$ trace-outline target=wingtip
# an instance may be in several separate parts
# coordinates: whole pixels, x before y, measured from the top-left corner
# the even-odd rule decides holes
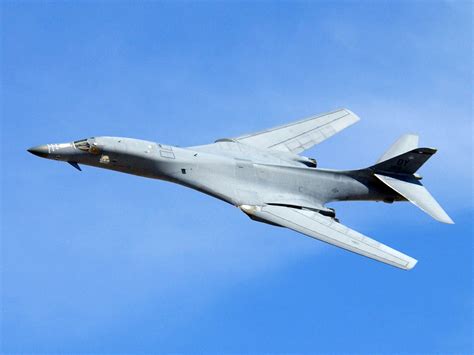
[[[413,259],[409,260],[408,264],[406,265],[405,270],[410,270],[414,268],[418,262],[418,260],[411,258]]]
[[[452,225],[456,223],[447,215],[446,214],[445,218],[437,220],[439,221],[439,222]]]
[[[360,117],[351,110],[347,108],[343,108],[341,109],[347,112],[354,117],[354,122],[356,122],[360,120]]]

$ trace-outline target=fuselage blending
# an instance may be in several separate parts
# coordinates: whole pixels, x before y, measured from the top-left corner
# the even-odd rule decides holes
[[[224,201],[237,207],[253,220],[286,228],[366,257],[406,270],[412,269],[417,263],[416,259],[360,233],[340,223],[333,208],[327,207],[328,203],[338,201],[409,201],[438,221],[449,224],[454,222],[419,180],[423,178],[416,172],[438,150],[428,147],[420,147],[418,134],[404,134],[385,151],[375,164],[362,169],[341,171],[317,168],[316,160],[298,155],[359,121],[359,117],[350,110],[343,108],[294,122],[233,138],[220,139],[211,144],[183,148],[141,140],[117,137],[98,137],[60,144],[48,144],[27,149],[30,153],[49,159],[67,162],[80,171],[82,164],[175,183],[194,189]]]
[[[81,164],[172,182],[194,189],[225,201],[235,206],[272,204],[306,208],[331,214],[332,210],[325,207],[326,203],[334,201],[366,200],[391,202],[404,199],[394,191],[388,188],[364,169],[360,170],[342,171],[328,170],[311,167],[315,160],[292,154],[274,154],[267,150],[263,150],[232,140],[220,140],[213,144],[183,148],[135,139],[116,137],[96,137],[85,140],[60,144],[50,144],[29,149],[32,153],[46,158],[68,162],[74,165]]]

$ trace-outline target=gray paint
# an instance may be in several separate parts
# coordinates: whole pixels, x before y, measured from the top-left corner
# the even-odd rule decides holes
[[[31,153],[45,158],[68,162],[77,168],[77,163],[175,183],[200,191],[239,207],[252,218],[266,223],[288,227],[302,233],[389,264],[407,269],[413,267],[417,261],[386,246],[394,256],[396,252],[404,257],[406,262],[398,264],[387,260],[386,251],[379,249],[380,255],[372,255],[362,246],[354,248],[356,233],[338,223],[333,211],[325,206],[330,201],[406,201],[404,195],[386,183],[374,174],[375,170],[371,168],[349,171],[339,171],[314,168],[314,160],[296,154],[329,137],[357,121],[358,117],[348,110],[343,109],[265,131],[232,139],[221,139],[212,144],[183,148],[136,139],[117,137],[96,137],[69,143],[44,145],[28,149]],[[403,149],[403,145],[413,148],[414,137],[402,138],[400,146],[393,145],[388,156],[396,162],[393,152]],[[322,233],[321,221],[331,223]],[[348,245],[340,242],[341,238],[349,238]],[[295,209],[299,209],[302,214],[294,215]],[[296,223],[307,223],[302,226]]]

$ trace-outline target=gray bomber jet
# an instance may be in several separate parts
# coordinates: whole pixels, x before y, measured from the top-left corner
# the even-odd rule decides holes
[[[308,236],[402,269],[412,269],[417,260],[357,232],[339,223],[334,210],[325,205],[331,201],[383,201],[389,203],[408,200],[440,222],[453,223],[451,219],[420,182],[421,177],[415,173],[437,150],[430,148],[418,148],[418,136],[409,134],[403,136],[393,144],[373,166],[356,170],[340,171],[316,168],[316,160],[299,154],[358,121],[359,117],[346,108],[259,132],[232,138],[219,139],[212,144],[182,148],[143,140],[115,137],[94,137],[69,143],[40,145],[27,150],[31,153],[49,159],[67,162],[79,170],[81,164],[177,183],[205,193],[236,206],[253,220],[291,229]]]

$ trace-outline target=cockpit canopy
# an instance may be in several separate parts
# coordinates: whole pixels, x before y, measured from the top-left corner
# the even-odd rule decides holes
[[[99,149],[94,141],[94,137],[93,137],[89,139],[84,139],[72,142],[77,149],[94,154],[99,154],[100,150]]]
[[[89,151],[90,147],[91,147],[87,139],[83,139],[83,140],[74,141],[74,143],[75,147],[81,150],[85,151]]]

